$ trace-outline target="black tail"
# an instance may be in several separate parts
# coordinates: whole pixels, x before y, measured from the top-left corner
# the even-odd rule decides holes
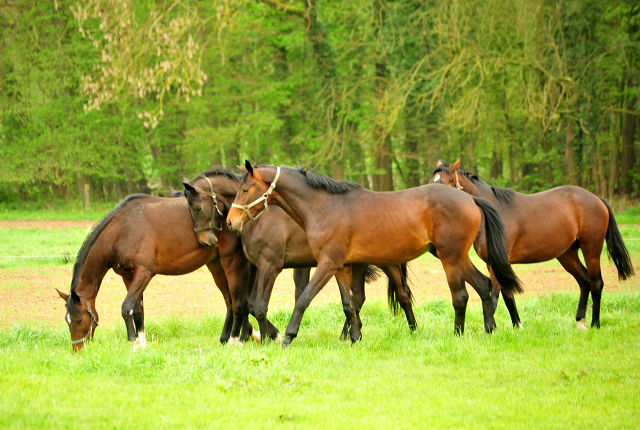
[[[482,198],[473,197],[474,201],[484,214],[485,224],[486,239],[489,263],[497,280],[503,290],[508,291],[522,293],[523,289],[520,281],[513,271],[509,259],[505,245],[505,228],[498,211],[492,203]]]
[[[624,243],[611,209],[605,200],[600,198],[607,208],[609,215],[608,228],[606,234],[606,240],[609,257],[614,263],[618,271],[618,276],[620,280],[626,280],[635,274],[628,251]]]
[[[382,271],[378,268],[376,266],[368,265],[365,274],[365,284],[369,284],[376,281],[382,275]]]
[[[399,303],[397,297],[397,291],[394,283],[389,278],[388,287],[388,301],[390,309],[393,311],[394,315],[397,315],[399,308]],[[411,290],[409,286],[409,279],[407,267],[406,263],[400,264],[401,272],[401,281],[402,287],[406,294],[412,304],[414,303],[414,298]]]

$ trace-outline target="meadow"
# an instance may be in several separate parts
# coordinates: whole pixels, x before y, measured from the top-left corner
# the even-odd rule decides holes
[[[50,293],[52,285],[38,286],[48,289],[56,308],[56,320],[40,320],[37,304],[30,301],[31,286],[12,283],[26,272],[49,273],[60,269],[69,274],[75,254],[87,233],[87,228],[0,228],[0,256],[72,254],[72,258],[0,258],[0,298],[17,297],[24,292],[24,301],[10,299],[21,319],[11,323],[7,306],[3,307],[0,334],[0,428],[30,429],[83,427],[94,428],[178,429],[223,428],[513,428],[637,428],[640,424],[640,280],[618,283],[604,253],[605,288],[600,330],[576,331],[574,318],[578,294],[567,274],[554,289],[535,290],[536,281],[553,286],[545,276],[558,273],[557,262],[515,267],[529,291],[517,300],[524,330],[511,329],[507,311],[500,302],[496,315],[498,330],[490,336],[482,331],[482,310],[472,290],[464,337],[453,336],[453,311],[443,279],[435,279],[441,295],[425,294],[421,289],[429,273],[436,278],[437,260],[423,256],[414,267],[427,266],[426,272],[415,271],[417,332],[410,334],[403,314],[392,317],[382,295],[371,294],[363,309],[363,340],[355,345],[337,340],[345,316],[337,300],[314,302],[304,317],[299,337],[287,351],[275,343],[231,348],[217,343],[223,320],[222,311],[192,312],[183,306],[180,313],[149,311],[146,324],[149,347],[132,352],[116,306],[101,324],[92,343],[81,354],[72,354],[61,302]],[[617,215],[636,268],[640,263],[640,219],[634,208]],[[283,331],[292,308],[273,305],[268,316]],[[73,214],[66,213],[49,219],[73,219]],[[163,284],[148,287],[158,291]]]

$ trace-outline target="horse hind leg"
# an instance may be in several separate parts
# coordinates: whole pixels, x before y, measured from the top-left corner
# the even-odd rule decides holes
[[[349,323],[349,335],[353,344],[362,338],[360,327],[361,327],[352,296],[353,271],[351,266],[346,266],[335,274],[335,275],[340,291],[344,311],[346,318]]]
[[[581,262],[579,258],[577,246],[573,246],[558,258],[557,259],[565,270],[572,275],[579,285],[580,291],[580,296],[576,316],[576,328],[579,330],[587,330],[586,321],[586,310],[591,289],[591,284],[588,271]]]
[[[592,298],[592,318],[591,327],[600,328],[600,318],[601,298],[604,284],[601,272],[600,259],[602,248],[602,244],[599,245],[601,246],[587,247],[583,245],[581,246],[589,279],[591,296]]]
[[[455,334],[462,336],[464,334],[465,318],[466,309],[469,296],[465,286],[465,279],[462,268],[458,265],[454,264],[449,264],[440,257],[445,271],[445,272],[452,297],[452,303],[455,313],[454,330]]]
[[[493,292],[492,283],[490,279],[479,271],[469,260],[468,263],[464,265],[464,277],[467,282],[469,282],[479,295],[482,301],[484,321],[485,331],[491,333],[496,327],[494,316],[495,310],[495,305],[493,297]]]
[[[506,307],[510,315],[513,327],[521,329],[523,328],[519,315],[516,304],[513,292],[509,291],[503,291],[503,299]],[[492,285],[492,296],[494,307],[497,311],[497,303],[498,303],[501,291],[501,287],[499,283],[495,277],[489,265],[488,267],[490,274],[490,278]]]
[[[412,332],[415,332],[417,328],[417,322],[413,312],[410,294],[410,290],[408,288],[406,276],[403,276],[402,271],[403,269],[399,266],[384,267],[382,269],[389,279],[390,284],[389,288],[393,288],[398,302],[404,311],[409,327]]]

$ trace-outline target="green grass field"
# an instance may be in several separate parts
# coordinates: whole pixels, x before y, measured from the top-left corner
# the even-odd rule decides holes
[[[312,305],[305,315],[298,339],[285,351],[276,343],[247,343],[243,348],[222,346],[217,341],[223,324],[221,312],[205,318],[166,317],[146,320],[148,348],[132,352],[122,325],[99,327],[94,341],[80,354],[71,353],[68,328],[62,321],[53,325],[18,325],[0,332],[0,429],[66,429],[74,427],[102,429],[181,429],[358,428],[369,429],[462,428],[571,429],[575,428],[630,429],[640,427],[640,293],[604,293],[600,330],[576,331],[574,318],[578,294],[553,294],[519,299],[518,306],[525,328],[514,331],[504,305],[495,312],[499,329],[492,335],[484,334],[480,305],[469,305],[465,337],[453,336],[453,310],[449,300],[428,300],[415,305],[420,329],[411,335],[402,314],[392,318],[385,303],[369,300],[363,309],[363,341],[353,345],[338,340],[344,317],[340,304]],[[0,268],[11,271],[71,264],[88,231],[82,228],[55,230],[0,228],[0,256],[70,254],[72,258],[0,258]],[[626,225],[621,228],[631,255],[640,253],[638,214],[622,215]],[[282,331],[289,320],[291,309],[271,309],[269,317]],[[551,262],[527,267],[532,270],[559,263]],[[10,281],[0,289],[15,288]]]
[[[441,299],[416,306],[420,327],[414,335],[408,331],[402,315],[392,319],[383,303],[367,303],[364,314],[364,340],[353,346],[337,340],[344,316],[338,305],[312,306],[305,317],[299,337],[287,351],[272,343],[260,346],[250,343],[241,348],[218,345],[216,340],[222,325],[221,314],[205,319],[148,321],[147,330],[151,342],[147,350],[132,352],[121,327],[98,330],[95,341],[82,354],[71,354],[67,327],[43,328],[16,327],[0,332],[0,427],[14,429],[71,428],[243,428],[532,428],[637,428],[640,407],[640,293],[607,294],[603,309],[602,329],[579,332],[574,329],[575,296],[558,294],[519,302],[525,330],[512,330],[502,306],[496,315],[500,329],[493,335],[483,334],[480,308],[472,306],[468,312],[468,331],[462,339],[453,336],[453,314],[450,303]],[[277,326],[285,327],[290,312],[278,309],[270,315]]]

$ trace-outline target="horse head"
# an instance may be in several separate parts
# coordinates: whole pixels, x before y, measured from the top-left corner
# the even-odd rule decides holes
[[[68,295],[56,289],[59,295],[66,303],[67,312],[65,316],[65,320],[69,326],[71,337],[71,342],[74,352],[80,351],[83,347],[85,342],[92,339],[96,328],[98,324],[98,318],[97,311],[90,306],[85,299],[72,290],[70,294]]]
[[[245,167],[237,166],[243,173],[241,185],[227,217],[227,224],[230,230],[240,232],[245,222],[257,219],[262,213],[268,209],[268,204],[272,198],[271,193],[275,189],[280,173],[280,168],[278,167],[275,179],[270,185],[262,177],[258,171],[256,166],[252,166],[248,160],[245,160]]]
[[[225,209],[224,204],[219,202],[210,180],[206,176],[202,179],[192,184],[186,176],[183,176],[183,185],[185,189],[184,194],[187,200],[190,212],[194,225],[194,229],[198,242],[203,246],[208,247],[212,247],[216,245],[218,241],[215,233],[222,229],[222,223],[224,219],[224,215],[220,208]],[[200,184],[206,180],[208,189],[201,188]]]
[[[447,185],[460,189],[464,189],[460,184],[460,178],[461,174],[459,173],[461,158],[454,163],[450,165],[442,160],[438,161],[436,170],[435,170],[432,178],[429,182],[430,185],[435,183]]]

